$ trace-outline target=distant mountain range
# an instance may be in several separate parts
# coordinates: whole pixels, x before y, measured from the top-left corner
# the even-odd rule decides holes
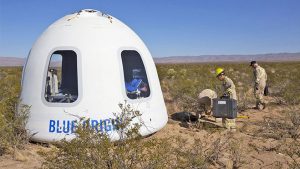
[[[154,58],[155,63],[161,64],[176,63],[206,63],[227,62],[249,62],[252,60],[267,62],[271,62],[290,61],[300,61],[300,53],[274,53],[270,54],[265,54],[245,55],[210,55],[190,56],[174,56],[168,57]]]
[[[12,67],[19,66],[23,66],[25,62],[25,58],[8,57],[0,57],[0,67]]]
[[[174,56],[168,57],[154,58],[155,63],[160,64],[181,63],[206,63],[227,62],[248,62],[252,60],[267,62],[293,61],[300,61],[300,52],[298,53],[281,53],[267,54],[245,55],[211,55],[189,56]],[[23,66],[25,62],[25,58],[7,57],[0,57],[0,67],[8,67],[19,66]]]

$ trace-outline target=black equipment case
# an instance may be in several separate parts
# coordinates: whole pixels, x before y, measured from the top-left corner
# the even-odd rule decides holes
[[[237,118],[237,101],[233,99],[221,99],[215,98],[217,99],[213,99],[213,116],[219,118],[225,118],[232,119]]]

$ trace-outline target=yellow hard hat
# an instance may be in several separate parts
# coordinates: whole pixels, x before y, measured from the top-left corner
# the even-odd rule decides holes
[[[224,70],[223,68],[217,68],[215,72],[216,74],[216,76],[218,76],[225,71]]]

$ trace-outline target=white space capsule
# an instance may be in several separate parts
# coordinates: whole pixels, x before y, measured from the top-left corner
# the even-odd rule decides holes
[[[33,135],[31,139],[35,141],[46,142],[58,141],[64,138],[68,140],[74,138],[75,121],[80,117],[89,118],[91,125],[100,125],[99,131],[109,133],[112,139],[117,139],[116,133],[112,121],[114,117],[113,113],[120,111],[118,104],[126,101],[142,113],[141,119],[144,123],[139,132],[144,136],[148,135],[157,131],[164,127],[168,119],[165,105],[155,65],[151,55],[141,39],[128,27],[123,23],[115,18],[95,10],[87,9],[64,17],[58,20],[47,28],[34,44],[30,52],[23,70],[21,100],[21,104],[25,104],[31,106],[29,119],[26,127]]]

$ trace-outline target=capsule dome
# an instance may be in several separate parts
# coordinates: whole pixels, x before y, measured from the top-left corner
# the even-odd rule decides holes
[[[31,107],[28,122],[26,127],[32,135],[31,139],[35,141],[46,142],[58,141],[65,138],[69,140],[75,137],[74,132],[76,126],[75,122],[82,117],[88,119],[92,126],[100,125],[99,132],[108,132],[113,140],[118,139],[112,119],[115,117],[113,113],[120,112],[119,103],[124,103],[124,100],[142,113],[141,119],[144,123],[140,129],[141,135],[145,136],[153,133],[164,127],[168,119],[165,105],[155,65],[151,55],[142,40],[127,26],[116,18],[98,11],[90,9],[86,9],[66,16],[58,20],[48,27],[36,41],[31,49],[23,70],[21,99],[21,103]]]

